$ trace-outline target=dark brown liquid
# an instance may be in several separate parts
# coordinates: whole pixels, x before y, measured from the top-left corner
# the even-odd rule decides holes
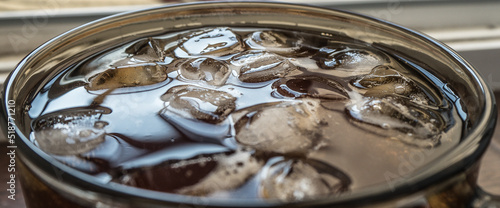
[[[248,28],[206,28],[198,30],[142,39],[100,54],[54,77],[35,98],[28,113],[33,120],[31,140],[43,150],[69,166],[108,181],[157,191],[198,196],[295,200],[353,192],[362,188],[385,182],[391,184],[425,165],[459,142],[463,124],[464,110],[454,105],[456,98],[443,82],[428,78],[425,70],[415,67],[402,57],[394,56],[368,44],[342,37],[331,37],[290,31]]]

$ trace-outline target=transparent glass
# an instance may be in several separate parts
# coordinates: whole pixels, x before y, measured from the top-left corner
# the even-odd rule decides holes
[[[155,8],[111,16],[76,28],[49,41],[32,52],[17,66],[5,83],[2,105],[3,116],[2,123],[13,117],[16,129],[20,175],[28,207],[180,207],[185,206],[212,207],[323,207],[368,206],[372,207],[401,206],[436,206],[440,203],[450,207],[483,206],[489,203],[494,204],[495,197],[482,192],[476,185],[478,162],[490,141],[496,120],[496,109],[492,92],[478,73],[467,62],[451,49],[438,41],[419,33],[388,22],[347,12],[293,4],[261,2],[215,2],[209,3],[186,4]],[[456,148],[449,151],[420,170],[412,173],[394,187],[386,183],[364,189],[350,195],[284,204],[276,201],[261,201],[234,199],[224,200],[191,197],[143,190],[116,184],[106,184],[91,176],[84,174],[64,165],[40,150],[29,141],[30,123],[23,113],[26,106],[48,81],[50,77],[100,51],[143,37],[197,28],[208,26],[225,26],[274,28],[330,34],[340,34],[376,45],[392,53],[409,57],[412,62],[428,68],[431,79],[444,80],[454,89],[459,97],[456,102],[468,109],[470,124],[467,134]],[[15,113],[12,113],[8,105],[15,101]]]

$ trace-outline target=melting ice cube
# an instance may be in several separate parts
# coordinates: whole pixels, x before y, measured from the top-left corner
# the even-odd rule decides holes
[[[253,49],[263,50],[275,53],[282,54],[297,54],[301,48],[302,43],[304,42],[303,37],[301,37],[297,34],[283,31],[258,31],[253,33],[247,38],[245,42],[249,46]]]
[[[109,124],[105,121],[99,119],[102,114],[109,114],[111,110],[104,108],[99,109],[71,109],[72,112],[58,112],[44,115],[38,118],[33,124],[35,140],[39,147],[46,152],[58,155],[75,155],[84,153],[92,150],[104,142],[106,132],[105,127]]]
[[[343,172],[333,167],[324,168],[325,164],[321,163],[321,167],[312,166],[318,163],[314,160],[312,164],[299,160],[287,160],[282,157],[276,157],[269,160],[260,173],[261,181],[260,193],[262,197],[270,199],[279,199],[285,201],[293,201],[330,196],[333,194],[338,194],[347,190],[351,182],[350,178]]]
[[[194,86],[183,85],[170,88],[161,98],[165,103],[165,108],[159,113],[163,118],[181,131],[185,135],[196,141],[203,141],[207,140],[214,143],[224,144],[226,139],[232,137],[232,121],[228,116],[236,109],[236,97],[226,92]]]
[[[250,51],[238,55],[232,58],[231,64],[237,67],[239,72],[239,79],[244,82],[249,82],[251,83],[268,81],[277,78],[284,77],[291,72],[298,68],[293,64],[286,58],[276,54],[268,52],[262,51]]]
[[[226,64],[220,61],[210,58],[200,58],[196,59],[190,59],[182,64],[180,67],[179,72],[182,77],[186,79],[193,80],[201,80],[206,82],[211,85],[219,86],[224,84],[228,78],[231,72]]]
[[[91,90],[114,89],[124,87],[129,87],[150,85],[158,83],[167,80],[167,75],[165,66],[156,64],[142,64],[140,65],[122,66],[109,69],[90,78],[88,84],[87,89]]]
[[[180,189],[177,193],[198,196],[204,196],[234,189],[244,184],[249,178],[257,173],[262,166],[262,162],[252,157],[251,152],[239,150],[231,155],[221,157],[217,159],[218,162],[216,167],[204,178],[194,185]]]
[[[359,94],[350,96],[353,98],[346,107],[346,112],[356,121],[358,121],[390,131],[397,131],[401,134],[392,134],[394,139],[395,138],[409,144],[422,147],[431,147],[440,144],[441,133],[445,126],[445,120],[438,110],[424,109],[405,98],[388,96],[380,98],[378,97],[362,97]]]
[[[188,35],[179,46],[178,48],[174,49],[174,52],[177,57],[203,56],[207,57],[216,56],[220,57],[234,54],[238,53],[244,50],[243,44],[241,41],[239,36],[234,33],[228,28],[214,28],[192,33]]]
[[[274,90],[273,95],[276,97],[286,97],[303,98],[307,97],[314,98],[319,98],[333,100],[344,100],[348,99],[348,95],[343,86],[339,82],[322,77],[316,76],[298,76],[296,77],[282,78],[273,83],[272,87]]]
[[[155,39],[150,37],[150,38],[145,39],[138,41],[132,45],[125,49],[125,52],[132,55],[132,61],[141,62],[161,62],[165,57],[165,52],[163,51],[163,47],[161,41],[162,40]]]
[[[305,155],[310,151],[319,147],[322,138],[321,133],[321,126],[325,124],[319,118],[318,114],[319,102],[309,99],[303,99],[301,100],[288,103],[282,103],[275,106],[263,108],[255,112],[251,112],[242,117],[235,125],[236,133],[236,140],[241,144],[255,149],[259,151],[282,154],[297,155]]]
[[[318,66],[319,66],[323,69],[334,69],[350,71],[354,73],[359,74],[367,73],[376,66],[390,62],[389,57],[381,52],[371,50],[367,47],[358,46],[360,47],[341,45],[334,45],[321,48],[317,54],[313,57],[317,62]]]

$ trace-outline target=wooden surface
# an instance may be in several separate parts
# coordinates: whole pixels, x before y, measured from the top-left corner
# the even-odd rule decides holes
[[[481,163],[481,167],[479,177],[479,184],[487,191],[493,194],[500,195],[500,122],[497,122],[496,128],[497,130],[493,136],[492,142],[484,156]],[[10,174],[8,170],[9,161],[7,155],[9,150],[6,143],[0,143],[0,147],[1,151],[0,156],[0,207],[17,208],[21,208],[25,207],[24,200],[19,183],[16,184],[16,200],[12,200],[8,198],[9,192],[7,192],[8,186],[7,182],[9,181]],[[496,92],[497,103],[500,103],[500,92]]]

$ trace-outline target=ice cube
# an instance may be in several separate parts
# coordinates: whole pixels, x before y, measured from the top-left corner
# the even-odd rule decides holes
[[[347,190],[351,182],[350,178],[343,172],[333,167],[325,169],[321,167],[320,169],[301,160],[286,159],[282,157],[276,157],[270,159],[265,165],[260,174],[261,180],[260,193],[263,198],[272,199],[277,199],[285,201],[295,201],[323,197],[341,193]]]
[[[339,82],[322,77],[316,76],[298,76],[296,77],[282,78],[273,83],[272,87],[273,89],[273,97],[284,97],[303,98],[307,97],[314,98],[319,98],[331,100],[344,100],[348,99],[348,95],[343,86]]]
[[[161,96],[161,99],[166,102],[166,110],[171,111],[187,119],[194,119],[205,122],[215,124],[224,121],[227,117],[235,108],[236,97],[226,92],[189,85],[182,85],[170,88],[165,94]]]
[[[170,160],[159,164],[148,166],[140,166],[136,168],[128,169],[123,169],[119,171],[119,175],[115,176],[113,182],[119,183],[131,186],[152,190],[171,193],[176,193],[179,189],[197,184],[201,180],[216,168],[217,164],[217,158],[222,157],[222,155],[217,154],[213,155],[199,155],[193,158],[178,160]]]
[[[110,113],[111,111],[106,108],[99,108],[97,109],[71,109],[72,112],[57,112],[44,115],[35,120],[33,127],[36,144],[43,150],[51,154],[62,155],[78,155],[92,150],[104,142],[106,133],[105,128],[108,124],[107,122],[100,119],[101,115]]]
[[[232,58],[231,64],[236,67],[239,72],[239,79],[244,82],[249,82],[251,83],[268,81],[274,79],[284,77],[291,72],[298,68],[293,64],[286,58],[276,54],[264,51],[249,51],[238,55]]]
[[[163,47],[160,40],[149,37],[149,38],[141,40],[136,42],[132,45],[125,49],[125,52],[131,55],[132,55],[132,59],[137,61],[138,62],[162,62],[165,57],[165,52],[163,51]]]
[[[69,73],[69,77],[73,77],[79,79],[83,75],[86,81],[98,74],[110,69],[145,64],[154,64],[158,62],[163,62],[166,57],[162,48],[162,44],[160,40],[152,38],[146,38],[108,51],[85,62],[82,66],[75,68],[73,72]]]
[[[299,53],[302,43],[304,42],[303,37],[301,37],[297,34],[289,32],[281,31],[269,31],[266,30],[262,31],[258,31],[253,33],[247,38],[245,42],[250,48],[259,50],[263,50],[275,53],[282,54],[288,54]]]
[[[267,107],[247,114],[237,121],[235,125],[236,135],[236,139],[241,145],[250,147],[259,151],[282,154],[293,155],[306,155],[312,150],[319,148],[322,139],[320,127],[326,123],[320,119],[318,114],[319,102],[311,99],[303,99],[295,101],[279,104],[271,107]]]
[[[162,82],[168,78],[165,66],[157,64],[142,64],[140,65],[134,65],[117,67],[109,69],[94,76],[89,78],[87,88],[89,90],[114,89],[124,87],[129,87],[150,85]]]
[[[189,59],[180,66],[179,73],[183,78],[190,80],[200,80],[204,81],[209,84],[219,86],[224,84],[228,78],[231,72],[226,64],[220,61],[210,58],[200,58],[196,59]]]
[[[367,73],[376,66],[391,62],[390,61],[389,57],[381,52],[377,51],[371,50],[367,47],[352,45],[338,45],[334,44],[336,45],[320,48],[318,53],[313,57],[317,62],[318,66],[323,69],[331,70],[332,69],[350,71],[357,74],[362,73]]]
[[[410,78],[402,72],[397,70],[391,66],[385,65],[379,65],[373,69],[369,74],[360,77],[351,81],[351,84],[361,91],[365,97],[381,97],[390,96],[406,98],[416,104],[421,105],[435,105],[434,100],[440,100],[435,98],[431,99],[423,91],[414,80]],[[436,108],[436,106],[429,106],[432,110]]]
[[[165,108],[159,113],[163,118],[174,126],[185,135],[196,141],[207,141],[229,145],[225,143],[227,138],[232,137],[232,119],[227,117],[235,110],[236,106],[235,102],[237,98],[226,92],[189,85],[183,85],[170,88],[161,98],[165,103]]]
[[[51,155],[59,161],[75,169],[91,174],[101,173],[117,164],[115,162],[136,156],[138,156],[128,152],[124,156],[122,150],[128,147],[122,147],[123,143],[118,140],[112,136],[106,135],[101,143],[93,149],[83,153],[74,155]]]
[[[393,137],[411,145],[426,147],[437,146],[440,142],[440,134],[445,127],[445,122],[443,116],[436,110],[422,108],[406,98],[388,96],[384,97],[362,97],[351,92],[351,101],[346,107],[346,111],[350,117],[357,121],[384,129],[387,133]]]
[[[219,57],[236,54],[244,50],[244,45],[241,41],[239,36],[234,33],[228,28],[219,27],[219,28],[208,29],[201,31],[195,32],[185,37],[179,47],[173,50],[177,57],[189,58],[187,57],[197,57],[201,56],[206,57]]]
[[[213,151],[218,152],[227,150],[214,146],[206,146],[208,144],[192,144],[182,147],[178,150],[173,148],[169,151],[162,151],[138,160],[126,163],[114,178],[114,182],[120,183],[137,187],[160,191],[180,194],[200,196],[205,196],[213,193],[227,191],[243,184],[251,176],[257,173],[262,165],[262,162],[254,158],[251,151],[245,150],[240,150],[222,153],[207,153]],[[164,161],[157,163],[158,159],[167,159]],[[195,153],[202,153],[197,155],[191,156]],[[192,155],[186,159],[182,157]],[[185,148],[191,146],[195,148]],[[206,150],[203,145],[208,147]]]
[[[221,157],[217,159],[218,162],[216,167],[205,177],[196,184],[194,185],[183,188],[176,192],[180,194],[199,196],[205,196],[218,193],[229,191],[243,185],[249,178],[257,173],[262,166],[262,162],[254,158],[250,151],[239,150],[230,155]]]

